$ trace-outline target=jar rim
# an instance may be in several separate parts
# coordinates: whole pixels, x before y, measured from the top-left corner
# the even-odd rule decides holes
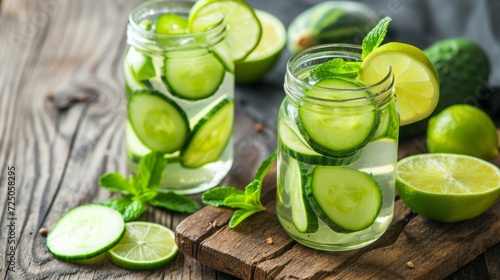
[[[319,85],[315,85],[308,82],[307,79],[301,79],[294,70],[302,64],[307,64],[313,60],[319,60],[326,61],[334,58],[341,57],[353,59],[362,62],[361,56],[362,46],[351,44],[342,44],[334,43],[332,44],[324,44],[308,48],[293,55],[288,61],[286,66],[285,89],[286,92],[295,92],[296,98],[307,99],[313,101],[326,101],[334,103],[346,102],[364,99],[373,99],[392,89],[394,85],[394,75],[391,67],[387,70],[387,74],[377,82],[367,85],[361,85],[355,88],[343,88],[327,87]],[[341,99],[335,99],[323,98],[316,96],[307,96],[301,91],[292,90],[291,87],[304,89],[304,91],[314,89],[324,91],[332,91],[353,92],[368,91],[372,94],[367,95],[369,96]],[[347,52],[350,54],[341,55],[343,52]]]
[[[159,45],[158,42],[173,42],[173,46],[194,44],[210,46],[218,43],[225,38],[226,24],[223,14],[219,14],[219,17],[208,30],[193,33],[173,34],[158,34],[150,30],[146,30],[139,25],[140,21],[155,15],[160,15],[165,12],[189,12],[196,1],[184,0],[169,1],[163,0],[154,0],[141,3],[133,8],[128,17],[128,22],[127,35],[129,44],[138,47],[142,45]],[[167,44],[161,46],[165,48],[171,47]]]

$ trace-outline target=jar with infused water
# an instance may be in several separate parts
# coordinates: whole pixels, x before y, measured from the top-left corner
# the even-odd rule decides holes
[[[227,32],[223,16],[204,31],[191,33],[188,28],[188,16],[194,1],[148,1],[134,8],[130,14],[127,29],[127,39],[128,47],[125,55],[124,66],[125,87],[128,100],[127,105],[126,144],[131,171],[135,172],[142,157],[152,151],[162,153],[168,162],[163,175],[162,188],[185,194],[200,192],[216,185],[224,178],[232,166],[233,158],[232,134],[234,113],[234,67],[225,38]]]
[[[379,69],[387,74],[375,84],[365,84],[352,77],[346,77],[340,73],[328,72],[328,67],[320,66],[326,63],[352,63],[361,61],[361,46],[336,44],[317,46],[298,53],[288,61],[284,87],[286,95],[281,105],[278,118],[277,195],[276,211],[280,222],[287,233],[301,244],[317,249],[331,251],[351,250],[365,246],[377,240],[386,230],[392,221],[394,206],[395,176],[397,156],[399,120],[393,87],[394,79],[391,69]]]

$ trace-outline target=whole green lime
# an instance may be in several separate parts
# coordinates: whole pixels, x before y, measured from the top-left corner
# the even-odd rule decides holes
[[[478,108],[470,105],[462,104],[458,105],[452,105],[430,119],[427,131],[427,147],[429,152],[434,153],[454,153],[468,155],[491,161],[498,156],[498,136],[495,124],[492,120],[485,112]]]

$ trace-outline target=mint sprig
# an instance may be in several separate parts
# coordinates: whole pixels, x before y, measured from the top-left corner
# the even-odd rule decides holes
[[[98,179],[98,184],[109,191],[122,193],[124,196],[110,199],[102,204],[116,210],[121,213],[126,222],[138,219],[147,209],[147,205],[164,208],[172,211],[190,213],[196,212],[200,207],[198,203],[186,196],[176,194],[173,192],[158,192],[161,182],[163,171],[168,161],[161,154],[156,152],[151,152],[142,158],[139,163],[137,175],[131,175],[128,180],[119,173],[115,172],[104,174]]]
[[[383,41],[384,40],[388,30],[388,26],[392,18],[386,16],[386,17],[379,21],[379,22],[365,37],[362,42],[362,59],[364,59],[375,49],[380,46]]]
[[[206,191],[202,195],[202,203],[216,207],[225,207],[236,208],[238,209],[233,214],[229,223],[229,227],[234,228],[244,220],[253,214],[267,210],[261,203],[261,193],[262,183],[269,169],[272,165],[276,158],[276,151],[274,151],[260,166],[255,175],[255,179],[246,186],[244,191],[231,186],[227,186],[219,187]]]
[[[350,81],[355,81],[361,68],[361,61],[347,61],[341,58],[335,58],[321,64],[311,71],[309,75],[309,81],[312,85],[323,80],[339,78]],[[387,33],[389,24],[392,19],[389,17],[384,17],[366,36],[362,42],[362,52],[361,57],[364,59],[383,42]]]

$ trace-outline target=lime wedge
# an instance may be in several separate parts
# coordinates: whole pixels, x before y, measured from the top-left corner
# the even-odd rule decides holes
[[[156,19],[154,28],[154,32],[158,34],[185,34],[187,30],[187,19],[179,15],[171,13],[167,13],[162,15]]]
[[[406,157],[397,163],[397,189],[402,200],[416,212],[433,220],[444,222],[456,222],[474,218],[488,209],[500,195],[500,171],[498,167],[490,163],[475,157],[455,154],[423,154]]]
[[[286,44],[286,30],[282,22],[275,16],[267,12],[260,10],[255,10],[257,16],[262,26],[262,35],[257,46],[244,61],[236,65],[235,80],[241,84],[249,84],[256,81],[269,71],[276,63],[280,55]]]
[[[226,39],[233,59],[235,63],[244,60],[252,51],[257,45],[261,37],[262,29],[259,21],[252,7],[243,1],[237,0],[200,0],[195,3],[190,12],[188,20],[188,28],[192,33],[205,31],[211,27],[223,17],[227,26],[227,34]]]
[[[110,208],[105,206],[89,204],[74,208],[61,217],[54,227],[49,233],[47,239],[47,247],[50,253],[59,259],[70,261],[83,260],[95,257],[105,252],[119,242],[123,235],[125,230],[125,224],[120,213]]]
[[[175,242],[175,235],[173,231],[159,224],[148,222],[130,222],[126,224],[126,231],[124,236],[120,242],[108,252],[108,258],[116,265],[129,270],[149,270],[158,268],[164,266],[173,260],[179,250]]]
[[[395,81],[394,83],[396,96],[399,107],[400,119],[400,125],[406,125],[423,119],[431,114],[435,108],[439,100],[439,77],[437,71],[423,51],[413,46],[407,44],[395,42],[390,42],[379,47],[369,54],[363,62],[358,77],[360,81],[366,84],[374,84],[382,80],[387,74],[389,67],[392,67]]]

